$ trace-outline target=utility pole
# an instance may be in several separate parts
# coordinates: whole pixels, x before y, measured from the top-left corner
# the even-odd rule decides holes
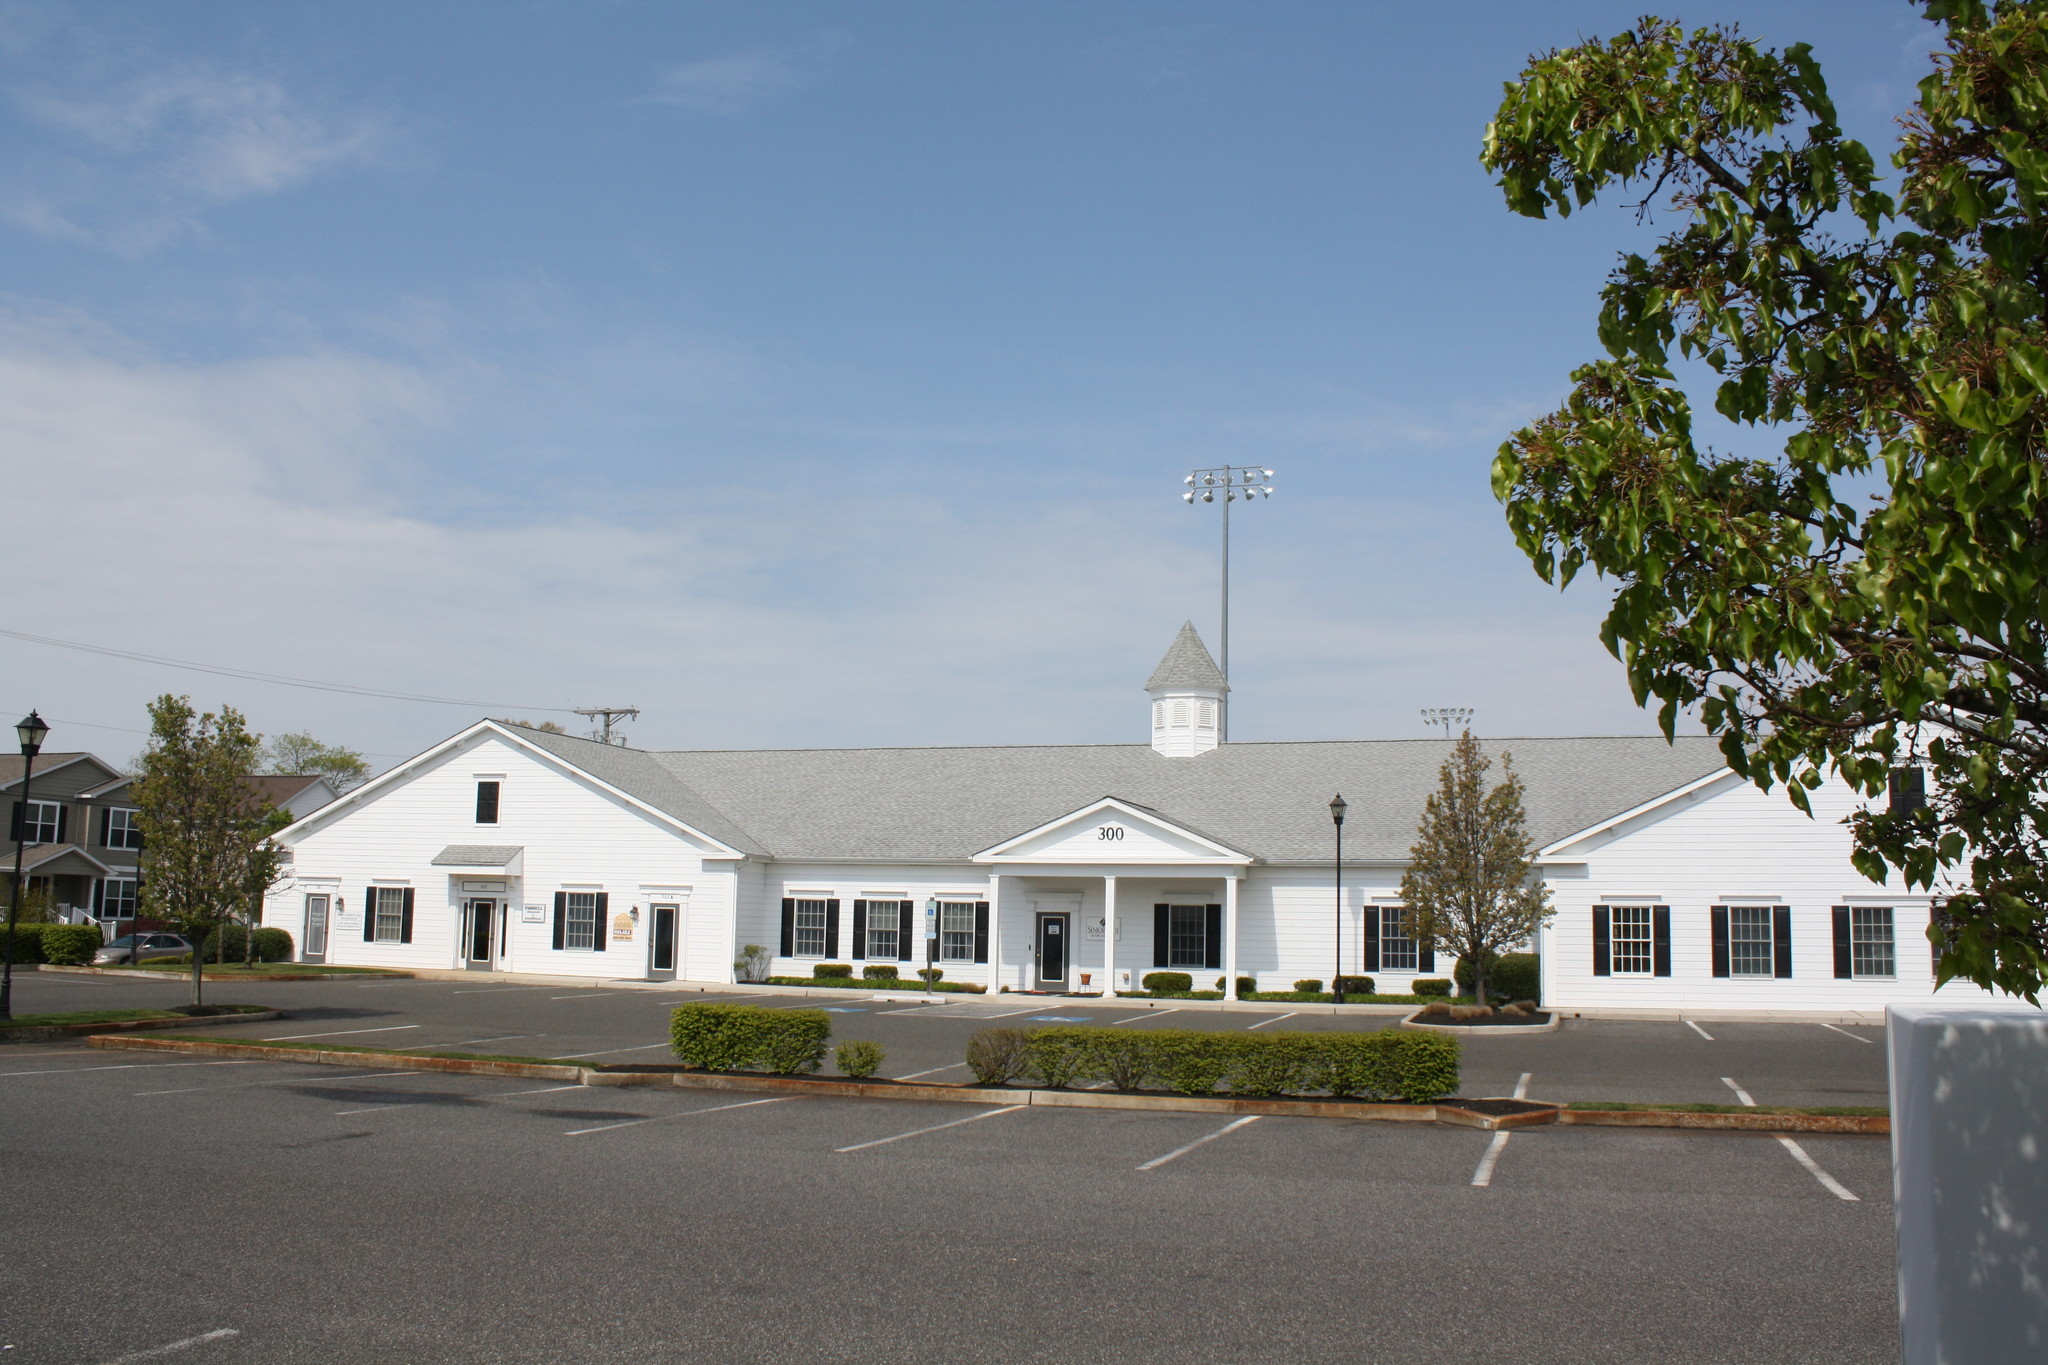
[[[640,713],[638,707],[595,707],[591,708],[575,708],[574,713],[600,722],[599,732],[591,736],[608,745],[616,743],[623,745],[626,738],[622,735],[614,739],[614,720],[628,718],[637,719]]]

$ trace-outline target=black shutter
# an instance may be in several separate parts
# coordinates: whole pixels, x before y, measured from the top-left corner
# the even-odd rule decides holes
[[[1592,908],[1593,954],[1593,974],[1597,976],[1611,976],[1610,933],[1609,907],[1597,905]]]
[[[111,808],[101,808],[99,814],[99,833],[98,842],[101,847],[110,847],[111,831]]]
[[[829,959],[836,959],[839,955],[840,902],[836,899],[828,899],[826,905],[825,956]]]
[[[1381,968],[1381,922],[1382,908],[1371,904],[1363,906],[1362,919],[1363,953],[1363,970],[1368,973],[1378,972]]]
[[[558,891],[554,894],[552,942],[553,949],[559,951],[565,947],[566,913],[567,892]]]
[[[1779,978],[1791,978],[1793,974],[1790,908],[1783,906],[1773,907],[1773,929],[1774,975]]]
[[[595,903],[592,950],[599,952],[606,951],[607,940],[609,936],[608,893],[599,892],[595,896]]]
[[[403,889],[400,935],[399,941],[409,945],[413,940],[415,892],[414,888],[408,887]]]
[[[786,958],[794,956],[795,910],[795,898],[782,898],[780,950],[780,956]]]
[[[1670,908],[1666,906],[1654,906],[1652,910],[1653,918],[1653,975],[1659,977],[1671,977],[1671,935]]]
[[[59,804],[58,811],[56,842],[63,843],[67,841],[68,821],[68,805]]]
[[[853,903],[852,939],[850,957],[865,960],[867,956],[867,919],[869,902],[857,898]]]
[[[1710,909],[1711,926],[1712,974],[1715,978],[1730,978],[1730,919],[1728,907],[1716,906]]]
[[[1837,906],[1832,908],[1833,924],[1834,975],[1838,979],[1847,979],[1853,977],[1853,964],[1850,908],[1846,906]]]
[[[92,908],[95,917],[101,917],[104,908],[105,890],[105,879],[95,879],[93,883]]]
[[[1170,965],[1170,908],[1164,904],[1155,904],[1154,942],[1154,966],[1163,968]]]
[[[376,900],[376,887],[366,888],[363,900],[363,940],[368,941],[375,941]]]
[[[1206,905],[1205,968],[1211,970],[1221,968],[1223,960],[1223,907],[1219,904]]]
[[[975,902],[975,936],[974,940],[975,962],[985,964],[989,959],[989,906],[987,902]]]
[[[899,960],[906,962],[915,961],[915,903],[909,899],[898,903],[900,908]]]

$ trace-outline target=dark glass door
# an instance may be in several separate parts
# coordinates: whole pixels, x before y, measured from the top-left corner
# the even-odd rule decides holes
[[[651,907],[652,920],[650,974],[665,979],[673,979],[676,968],[676,939],[678,907],[671,905],[655,905]]]
[[[327,894],[306,896],[306,918],[304,940],[302,944],[302,960],[310,962],[323,962],[327,939],[330,898]]]
[[[1042,914],[1038,914],[1036,934],[1037,979],[1035,984],[1038,989],[1066,989],[1069,965],[1069,941],[1071,920],[1068,914]]]
[[[495,901],[479,899],[468,902],[468,967],[473,970],[489,970],[492,965],[493,934],[497,907]]]

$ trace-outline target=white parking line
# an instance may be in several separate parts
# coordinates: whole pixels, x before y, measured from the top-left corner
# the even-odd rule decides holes
[[[1829,1029],[1861,1043],[1872,1044],[1875,1040],[1851,1033],[1832,1024],[1822,1023],[1821,1027]]]
[[[513,1097],[536,1094],[549,1093],[565,1090],[578,1090],[586,1088],[579,1083],[512,1092],[503,1092],[498,1094],[476,1097],[478,1103]]]
[[[1297,1017],[1300,1012],[1292,1012],[1268,1018],[1248,1026],[1248,1029],[1255,1029],[1290,1018]]]
[[[625,992],[580,992],[576,994],[556,997],[551,997],[551,1000],[575,1000],[601,998],[621,994]]]
[[[836,1149],[836,1153],[844,1154],[894,1142],[921,1135],[1010,1113],[1019,1112],[1028,1106],[1021,1105],[990,1110],[964,1118],[883,1138]]]
[[[1722,1082],[1732,1090],[1742,1105],[1749,1107],[1756,1107],[1756,1101],[1741,1087],[1732,1078],[1721,1077]]]
[[[1180,1008],[1173,1008],[1162,1011],[1149,1011],[1144,1015],[1137,1015],[1117,1021],[1108,1026],[1114,1027],[1150,1019],[1162,1017],[1173,1013],[1186,1012]]]
[[[239,1335],[238,1330],[223,1328],[160,1346],[124,1355],[107,1362],[106,1365],[123,1365],[157,1358],[198,1345]]]
[[[303,1040],[336,1036],[342,1036],[391,1031],[402,1031],[422,1027],[419,1025],[405,1025],[374,1028],[316,1033],[301,1035],[290,1035],[265,1038],[258,1041],[280,1041]]]
[[[1511,1097],[1517,1100],[1526,1099],[1528,1087],[1532,1078],[1532,1073],[1521,1073]]]
[[[574,1054],[565,1054],[550,1059],[552,1060],[564,1060],[590,1057],[642,1050],[671,1047],[669,1042]]]
[[[967,1064],[963,1062],[937,1067],[895,1078],[901,1080],[908,1080],[930,1075],[949,1070],[965,1068]]]
[[[535,1037],[541,1037],[546,1035],[500,1035],[496,1036],[448,1043],[434,1044],[438,1048],[449,1048],[472,1045],[487,1042],[506,1041],[520,1038]]]
[[[387,1105],[344,1111],[335,1111],[336,1116],[344,1116],[374,1112],[403,1107],[403,1105]]]
[[[552,989],[556,987],[517,987],[477,988],[452,991],[450,995],[485,993],[505,993],[528,992],[544,989]]]
[[[1707,1041],[1715,1041],[1712,1035],[1708,1033],[1697,1023],[1690,1020],[1686,1020],[1687,1025]]]
[[[1256,1121],[1263,1116],[1253,1115],[1237,1119],[1215,1131],[1192,1141],[1177,1149],[1139,1165],[1136,1169],[1140,1171],[1152,1170],[1195,1150],[1205,1144]]]
[[[235,1065],[258,1064],[258,1059],[229,1061],[180,1063],[153,1062],[80,1067],[46,1068],[41,1070],[0,1073],[0,1077],[12,1077],[112,1070],[149,1068],[166,1069],[174,1067]]]
[[[585,1129],[566,1132],[564,1136],[576,1136],[612,1130],[671,1118],[684,1117],[736,1108],[784,1102],[801,1097],[795,1096],[786,1096],[769,1099],[743,1102],[685,1111],[676,1114],[652,1116]]]
[[[1509,1130],[1500,1130],[1495,1133],[1480,1162],[1470,1182],[1473,1187],[1489,1187],[1499,1158],[1511,1135]]]
[[[1860,1202],[1859,1197],[1844,1187],[1829,1174],[1795,1141],[1789,1137],[1780,1135],[1778,1140],[1800,1165],[1816,1178],[1821,1185],[1842,1200],[1852,1202]]]

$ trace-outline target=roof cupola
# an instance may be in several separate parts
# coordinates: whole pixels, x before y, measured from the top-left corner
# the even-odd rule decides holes
[[[1190,621],[1185,623],[1145,686],[1152,699],[1152,747],[1166,757],[1194,757],[1219,747],[1229,688],[1224,676]]]

